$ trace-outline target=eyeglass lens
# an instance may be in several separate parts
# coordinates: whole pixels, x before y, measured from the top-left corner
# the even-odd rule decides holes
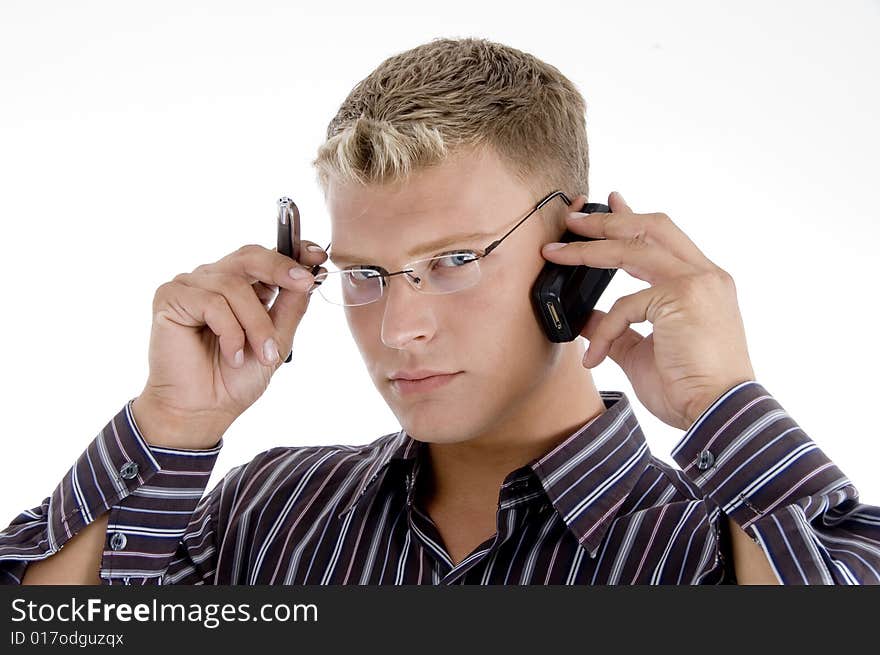
[[[449,253],[411,263],[405,266],[401,274],[420,292],[430,294],[444,294],[462,290],[476,284],[480,277],[478,256],[472,250]],[[382,295],[384,287],[388,282],[377,268],[361,267],[350,267],[345,269],[322,272],[315,276],[315,288],[324,299],[333,304],[348,306],[357,306],[377,301]]]

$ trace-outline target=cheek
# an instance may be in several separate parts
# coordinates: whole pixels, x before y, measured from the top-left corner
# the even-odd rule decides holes
[[[521,322],[531,316],[534,322],[534,315],[531,303],[531,289],[540,272],[541,262],[529,261],[527,266],[495,266],[490,270],[484,271],[484,284],[480,290],[481,296],[481,303],[487,307],[492,307],[496,317],[501,321],[510,322]]]
[[[480,285],[472,289],[472,293],[464,292],[461,303],[448,315],[449,325],[473,325],[465,331],[486,350],[504,352],[506,358],[520,348],[534,349],[534,343],[543,346],[546,340],[535,315],[530,296],[531,288],[538,273],[520,269],[512,274],[499,268],[486,272]]]
[[[381,313],[377,313],[378,303],[374,306],[370,306],[355,308],[345,307],[344,310],[349,330],[359,349],[363,353],[367,353],[372,344],[376,343],[379,327],[381,324]]]

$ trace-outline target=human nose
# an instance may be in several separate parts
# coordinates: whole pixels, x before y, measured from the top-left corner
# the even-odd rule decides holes
[[[414,340],[421,341],[429,341],[437,327],[429,296],[418,291],[413,285],[415,273],[405,273],[387,279],[388,283],[379,302],[384,303],[382,316],[381,337],[383,344],[391,348],[404,349]]]

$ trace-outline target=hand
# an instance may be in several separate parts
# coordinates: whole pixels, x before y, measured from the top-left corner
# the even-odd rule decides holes
[[[158,288],[153,299],[153,320],[149,351],[149,378],[140,396],[135,401],[136,421],[151,425],[153,434],[143,434],[150,444],[172,447],[203,448],[214,445],[228,426],[262,395],[275,371],[290,351],[295,332],[307,308],[314,276],[307,269],[326,260],[326,252],[312,253],[305,248],[314,242],[302,241],[302,263],[258,245],[247,245],[213,263],[200,265],[191,272],[178,275]],[[304,277],[295,280],[289,273],[292,268],[304,272]],[[275,358],[267,347],[270,342],[275,344]]]
[[[573,214],[566,219],[570,232],[604,240],[574,242],[555,250],[542,249],[543,256],[553,263],[622,269],[652,286],[618,299],[607,313],[594,309],[580,335],[591,341],[582,363],[590,369],[609,356],[624,370],[642,404],[665,423],[686,430],[712,402],[737,383],[754,379],[733,278],[707,258],[665,213],[634,214],[618,192],[609,195],[611,213]],[[629,326],[648,320],[653,326],[653,333],[645,337]],[[587,199],[580,195],[571,205],[579,208]]]

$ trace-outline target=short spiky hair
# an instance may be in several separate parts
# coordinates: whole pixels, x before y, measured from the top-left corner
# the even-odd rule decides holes
[[[588,193],[588,146],[585,121],[586,102],[576,87],[556,68],[527,53],[508,46],[478,38],[447,39],[442,37],[385,59],[372,73],[355,85],[328,126],[326,137],[314,161],[320,186],[326,194],[330,178],[367,184],[383,184],[403,180],[412,172],[439,163],[459,148],[490,146],[510,165],[512,172],[533,190],[559,188],[572,196]]]

